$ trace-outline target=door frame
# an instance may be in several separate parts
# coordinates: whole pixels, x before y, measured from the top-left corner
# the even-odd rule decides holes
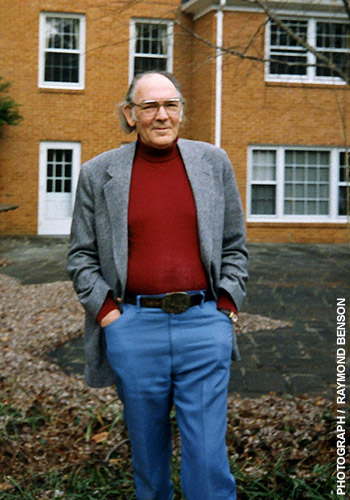
[[[81,161],[81,142],[51,141],[41,141],[39,151],[39,175],[38,198],[38,235],[66,235],[70,233],[70,231],[72,216],[66,218],[60,219],[47,218],[45,205],[47,190],[46,192],[47,169],[47,153],[48,149],[66,149],[72,151],[72,179],[71,202],[71,214],[72,214]]]

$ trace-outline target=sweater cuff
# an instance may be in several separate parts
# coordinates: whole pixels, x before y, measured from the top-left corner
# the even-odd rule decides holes
[[[217,302],[217,308],[220,309],[226,309],[232,311],[236,314],[238,314],[238,312],[235,304],[231,297],[225,290],[221,289],[220,288],[219,295]]]
[[[102,320],[109,312],[119,308],[115,302],[110,295],[107,295],[107,296],[97,316],[97,321],[100,325]]]

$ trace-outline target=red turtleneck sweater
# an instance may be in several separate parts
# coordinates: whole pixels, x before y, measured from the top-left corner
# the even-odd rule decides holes
[[[128,213],[128,268],[127,289],[130,293],[153,295],[176,291],[202,290],[208,288],[208,279],[200,257],[197,221],[195,202],[185,168],[177,147],[176,142],[167,149],[157,149],[147,146],[139,140],[133,166],[130,189]],[[99,323],[107,313],[116,308],[116,303],[108,296],[98,315]],[[223,292],[219,298],[218,307],[237,311],[230,297]]]

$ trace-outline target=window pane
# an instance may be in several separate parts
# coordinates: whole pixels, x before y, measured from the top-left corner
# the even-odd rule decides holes
[[[71,192],[72,184],[72,166],[73,154],[72,150],[60,149],[52,149],[48,150],[47,157],[53,161],[47,163],[47,192]]]
[[[286,167],[285,170],[285,179],[286,181],[290,181],[293,180],[293,168],[289,167]]]
[[[62,165],[60,164],[56,164],[56,177],[62,177]]]
[[[313,215],[317,214],[317,205],[315,201],[308,201],[307,204],[307,215]]]
[[[73,153],[72,150],[64,150],[65,156],[65,162],[67,162],[71,163],[72,161],[72,157]]]
[[[144,23],[136,23],[136,32],[135,51],[137,54],[160,55],[167,55],[168,50],[167,45],[167,27],[166,25],[151,23],[150,24]]]
[[[135,57],[134,66],[134,75],[141,73],[146,71],[157,70],[165,71],[167,68],[167,59],[163,58],[153,58],[139,57]]]
[[[298,215],[302,215],[305,214],[305,205],[303,201],[295,201],[294,204],[294,214]]]
[[[339,199],[338,214],[342,216],[348,215],[347,212],[347,208],[346,197],[348,191],[348,203],[350,203],[350,201],[349,188],[347,192],[347,187],[345,186],[340,186],[339,189]]]
[[[294,160],[297,165],[303,165],[305,164],[307,160],[306,159],[306,154],[308,153],[301,151],[294,151]]]
[[[309,199],[316,198],[317,194],[316,185],[312,184],[308,184],[307,187],[307,196]]]
[[[285,150],[285,157],[284,213],[284,215],[323,215],[328,213],[329,199],[329,186],[330,156],[329,152],[315,151]]]
[[[276,190],[275,186],[252,185],[252,201],[251,212],[252,214],[267,215],[271,215],[275,214],[275,208]]]
[[[323,201],[319,203],[319,215],[328,215],[329,208],[328,207],[328,202],[323,202]]]
[[[317,169],[315,168],[308,168],[307,171],[307,179],[309,182],[316,181],[317,179]]]
[[[322,199],[326,198],[327,199],[328,199],[329,193],[329,188],[328,184],[323,185],[322,183],[319,187],[320,196],[318,196]]]
[[[288,198],[292,197],[293,191],[293,186],[290,184],[285,184],[285,192],[284,194],[286,198]]]
[[[349,24],[345,23],[337,23],[321,22],[317,22],[317,31],[316,44],[317,48],[350,49],[350,28]]]
[[[79,55],[77,54],[62,53],[52,52],[47,52],[45,58],[45,81],[57,82],[78,83],[79,81]]]
[[[272,21],[271,24],[271,45],[278,46],[294,47],[298,46],[297,41],[292,37],[281,27]],[[305,41],[307,37],[307,21],[299,20],[293,20],[283,19],[283,23],[292,31],[297,35]]]
[[[293,205],[292,201],[285,201],[284,208],[284,214],[287,215],[292,215],[293,213]]]
[[[79,46],[79,19],[73,19],[57,17],[46,17],[46,48],[77,50]]]
[[[270,30],[270,74],[291,75],[306,75],[307,71],[307,61],[306,50],[291,36],[281,27],[275,23],[271,21]],[[283,20],[287,27],[305,41],[307,38],[307,21],[293,20]]]
[[[311,166],[315,165],[317,162],[317,152],[309,151],[306,158],[306,163]]]
[[[296,75],[305,76],[307,73],[307,56],[291,55],[280,55],[274,51],[271,55],[270,70],[270,74],[291,75]]]
[[[66,193],[70,193],[71,191],[71,180],[69,179],[64,181],[64,192]]]
[[[320,53],[325,56],[332,64],[338,68],[345,74],[349,76],[350,74],[349,64],[350,52],[343,52],[345,53],[337,52],[324,52],[324,51]],[[340,75],[337,72],[328,67],[328,65],[319,61],[318,61],[316,69],[316,75],[322,77],[336,77]]]
[[[70,178],[72,174],[72,167],[71,163],[70,164],[66,164],[65,167],[64,172],[64,176]],[[71,159],[69,160],[66,158],[66,161],[69,161],[71,162]]]
[[[307,170],[303,167],[298,167],[294,169],[295,174],[294,179],[298,181],[303,181],[305,177],[306,171]]]
[[[346,182],[347,177],[346,174],[346,159],[345,152],[340,152],[339,157],[339,181],[342,182]],[[350,152],[348,155],[348,160],[349,166],[350,168]]]
[[[320,181],[325,182],[323,181],[328,181],[329,177],[329,169],[324,168],[320,168],[319,173],[320,171],[320,173],[319,177]]]
[[[340,68],[345,74],[349,75],[350,73],[349,63],[350,53],[350,25],[346,23],[317,22],[316,48],[323,49],[319,52],[331,61],[335,66]],[[327,77],[338,76],[336,71],[331,70],[327,65],[318,61],[316,72],[316,76]]]
[[[276,176],[276,152],[268,150],[254,150],[253,153],[253,171],[252,169],[253,180],[262,180],[266,181],[271,180],[275,180]]]
[[[55,182],[55,192],[61,192],[62,190],[62,180],[60,179],[56,179]]]
[[[47,166],[47,177],[51,177],[55,174],[53,172],[53,168],[54,168],[52,163],[48,163]]]
[[[295,197],[298,198],[304,198],[305,194],[304,189],[304,185],[302,184],[296,184],[295,187]]]

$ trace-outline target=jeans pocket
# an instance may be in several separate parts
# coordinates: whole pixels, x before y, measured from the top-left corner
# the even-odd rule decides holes
[[[103,328],[106,334],[109,335],[118,331],[120,326],[121,326],[130,314],[132,310],[132,306],[130,308],[128,304],[127,306],[125,306],[121,315]]]

